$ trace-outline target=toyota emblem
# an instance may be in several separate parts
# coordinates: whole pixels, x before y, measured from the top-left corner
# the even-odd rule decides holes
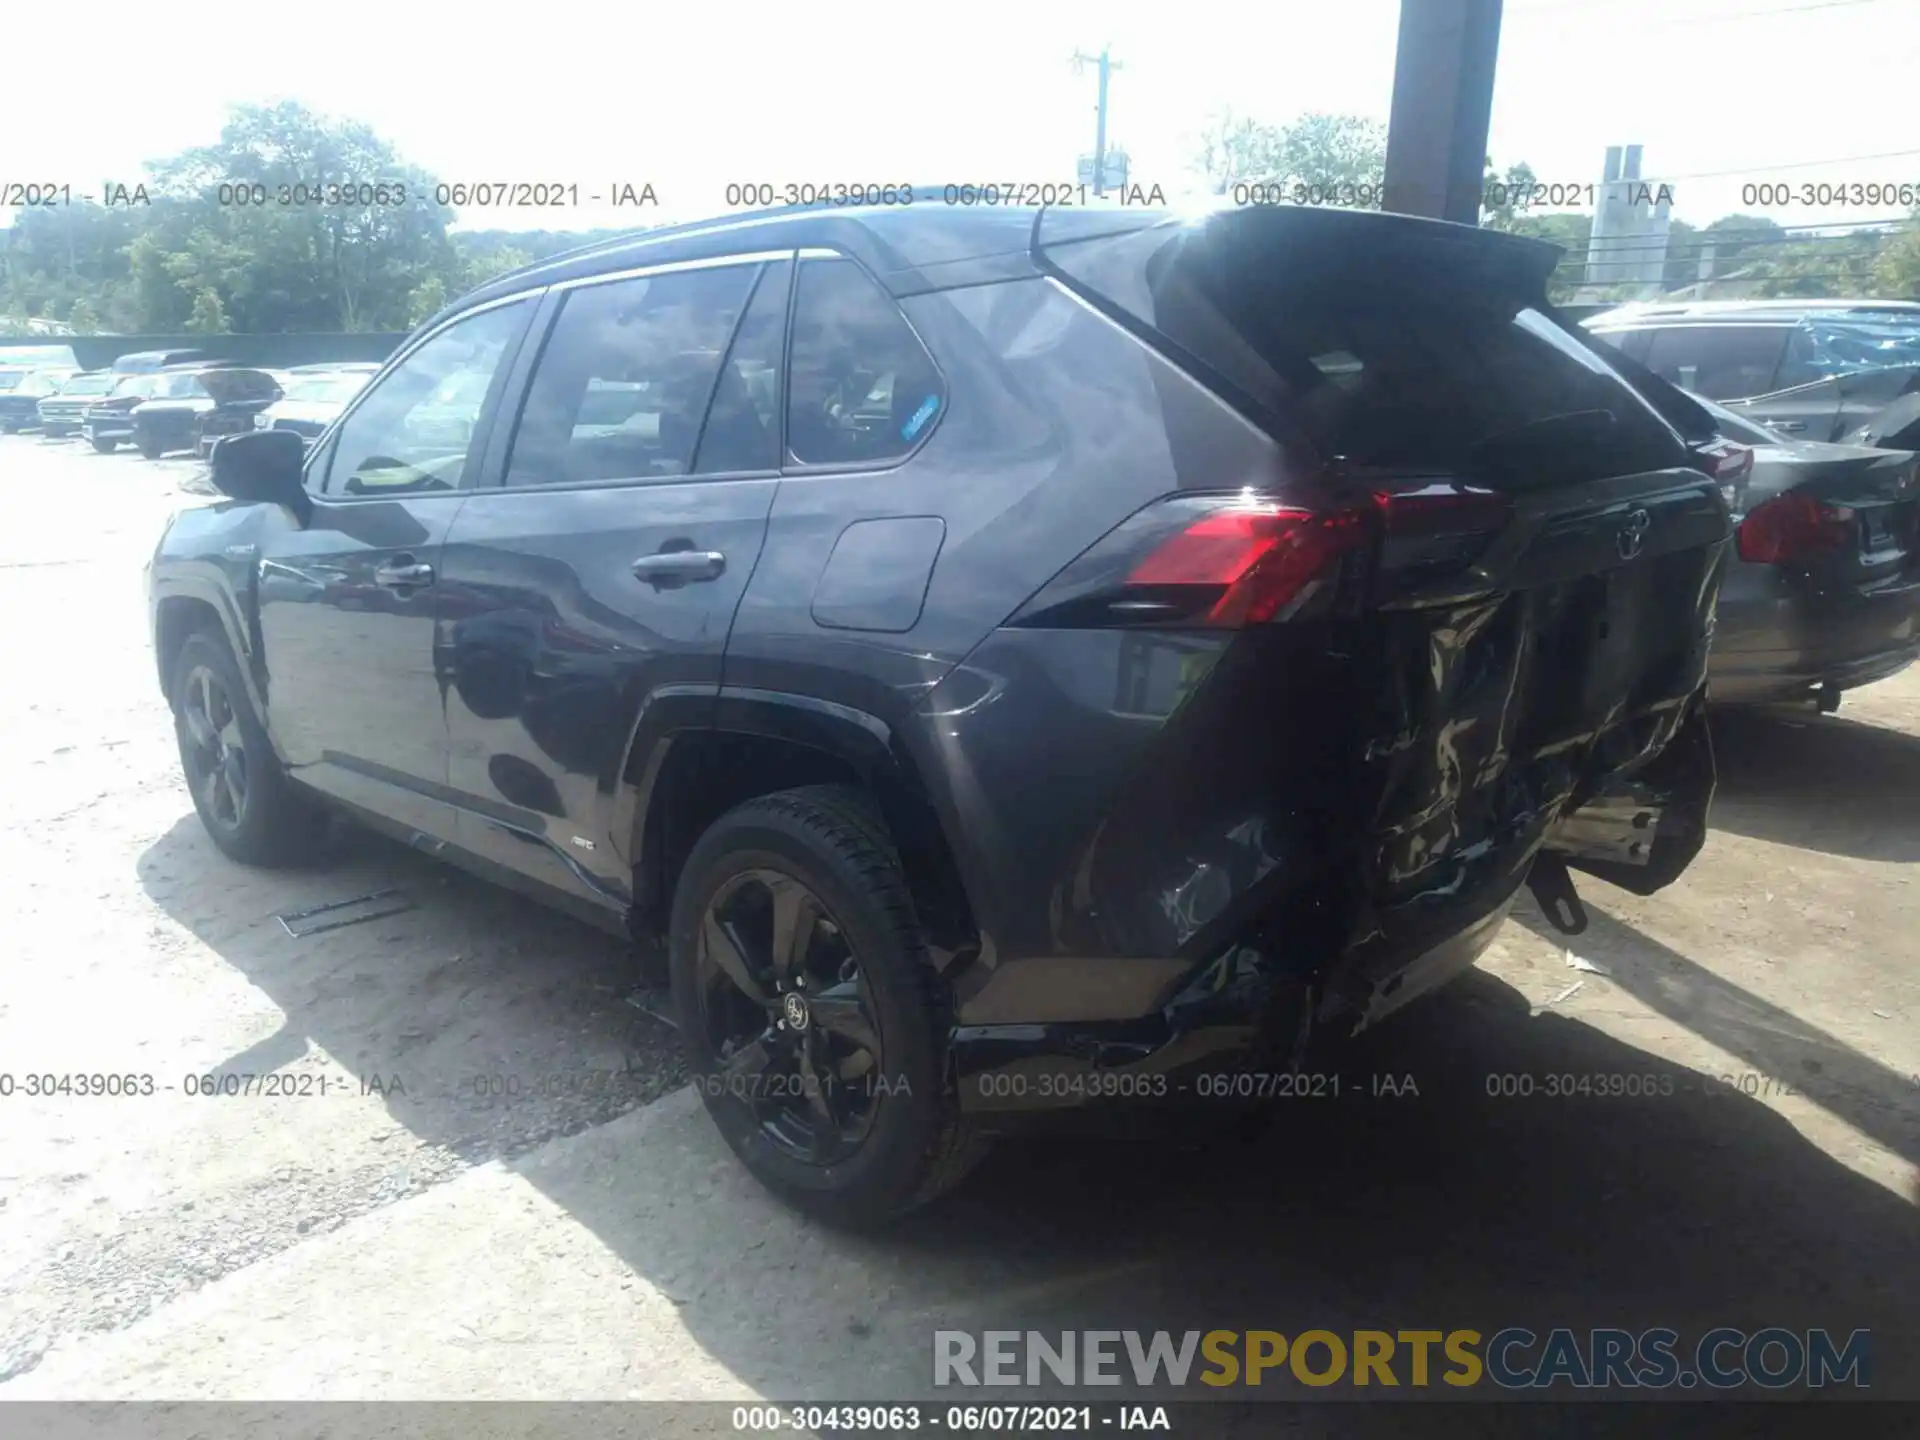
[[[1617,550],[1622,559],[1631,560],[1642,551],[1652,520],[1649,511],[1643,508],[1636,508],[1627,515],[1616,537]]]

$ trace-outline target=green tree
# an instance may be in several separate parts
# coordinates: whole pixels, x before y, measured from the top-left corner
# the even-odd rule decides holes
[[[437,275],[432,275],[416,288],[409,300],[408,315],[409,326],[416,326],[432,316],[445,306],[447,298],[445,282]]]
[[[239,331],[396,329],[405,324],[414,294],[428,276],[451,274],[455,257],[445,231],[452,212],[433,201],[433,177],[403,161],[365,124],[322,117],[291,101],[269,106],[236,106],[215,143],[184,152],[154,168],[155,189],[186,214],[170,224],[185,245],[166,258],[135,256],[137,278],[150,303],[177,313],[181,300],[165,301],[158,292],[165,276],[197,304],[199,289],[212,289]],[[369,204],[340,204],[326,189],[344,185],[350,197],[365,191]],[[266,203],[235,203],[248,194]]]
[[[1874,295],[1883,298],[1920,299],[1920,209],[1916,209],[1902,228],[1888,239],[1881,249],[1874,263],[1873,273]]]
[[[1704,252],[1711,246],[1712,276],[1718,279],[1784,241],[1787,231],[1776,222],[1765,217],[1736,214],[1720,217],[1703,228],[1699,236]]]
[[[85,296],[80,296],[68,311],[67,322],[76,335],[91,335],[100,333],[101,321],[96,311]]]
[[[1483,227],[1516,233],[1518,225],[1532,211],[1531,198],[1538,179],[1531,167],[1523,162],[1509,166],[1504,173],[1497,172],[1492,157],[1487,157],[1483,173],[1483,201],[1479,222]]]
[[[1347,189],[1377,194],[1384,173],[1386,132],[1382,125],[1360,116],[1311,113],[1281,128],[1264,124],[1226,109],[1211,118],[1198,136],[1191,162],[1215,194],[1227,195],[1240,183],[1268,186]]]
[[[225,310],[217,293],[211,287],[204,287],[197,292],[186,327],[190,331],[198,333],[226,333],[229,328]]]

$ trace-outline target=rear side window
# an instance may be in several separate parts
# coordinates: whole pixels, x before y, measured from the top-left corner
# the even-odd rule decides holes
[[[693,467],[697,473],[709,474],[776,469],[779,462],[781,362],[793,268],[789,261],[769,266],[760,278],[718,378]]]
[[[1750,397],[1771,391],[1781,362],[1790,327],[1746,325],[1664,327],[1655,331],[1646,362],[1654,372],[1675,385],[1716,400]]]
[[[1115,241],[1061,246],[1055,257],[1070,276],[1151,328],[1208,383],[1300,432],[1322,456],[1354,467],[1425,470],[1488,479],[1507,488],[1533,488],[1686,463],[1674,431],[1613,365],[1610,352],[1547,312],[1543,291],[1545,265],[1527,248],[1366,219],[1247,215],[1237,212],[1197,225],[1180,225]]]
[[[932,426],[946,401],[944,385],[934,362],[894,302],[853,261],[805,260],[800,270],[794,306],[787,442],[791,461],[803,465],[881,464],[906,455]]]
[[[722,363],[758,276],[759,266],[739,265],[658,275],[587,286],[568,295],[535,369],[510,456],[506,484],[513,486],[668,478],[692,473],[696,445]]]

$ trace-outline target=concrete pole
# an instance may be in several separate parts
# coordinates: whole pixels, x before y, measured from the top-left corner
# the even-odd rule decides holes
[[[1402,0],[1384,180],[1384,210],[1477,224],[1481,207],[1488,132],[1503,0]]]

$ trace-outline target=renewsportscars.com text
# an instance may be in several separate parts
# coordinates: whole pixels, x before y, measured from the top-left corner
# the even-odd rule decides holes
[[[1469,1329],[1249,1331],[935,1331],[932,1345],[935,1387],[1106,1386],[1251,1388],[1263,1386],[1472,1387],[1490,1384],[1505,1389],[1688,1389],[1870,1387],[1870,1332],[1770,1327],[1749,1331],[1727,1327],[1710,1329],[1688,1343],[1672,1328],[1535,1331],[1513,1326],[1487,1334]]]

